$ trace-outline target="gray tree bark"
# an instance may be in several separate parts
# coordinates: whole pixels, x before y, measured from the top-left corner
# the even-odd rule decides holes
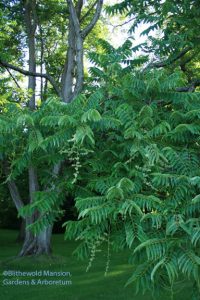
[[[33,234],[33,233],[28,227],[34,223],[39,218],[40,214],[36,211],[35,213],[30,216],[26,216],[24,219],[25,223],[25,235],[23,245],[21,250],[19,254],[19,256],[35,255],[43,255],[41,254],[49,255],[51,252],[51,238],[53,225],[51,225],[47,226],[36,235]],[[31,166],[30,165],[29,172],[29,192],[30,202],[31,204],[34,200],[34,192],[38,191],[39,190],[39,186],[37,176],[37,171]],[[15,202],[17,202],[16,199]]]
[[[40,232],[36,235],[34,236],[31,231],[30,231],[26,229],[25,235],[25,239],[21,250],[19,254],[19,256],[38,255],[50,255],[52,250],[51,247],[51,241],[52,231],[53,225],[49,225],[51,226],[46,227]],[[32,218],[30,218],[26,217],[26,227],[31,224],[33,222]]]
[[[81,13],[83,5],[83,0],[79,0],[75,7],[72,0],[67,0],[69,8],[69,22],[68,45],[68,49],[64,69],[62,76],[62,97],[64,102],[69,103],[80,93],[83,87],[84,75],[84,64],[83,60],[84,48],[84,41],[87,36],[91,31],[97,22],[100,16],[103,4],[103,0],[99,0],[95,2],[91,9],[96,5],[96,9],[93,18],[85,28],[81,29],[81,23],[84,18],[81,18]],[[92,11],[89,9],[88,13]]]
[[[28,60],[29,72],[31,72],[35,73],[36,71],[36,56],[35,37],[37,25],[36,4],[36,0],[26,0],[25,3],[25,20],[27,33],[28,47],[28,53],[29,57]],[[35,109],[35,93],[36,81],[36,77],[32,76],[28,76],[28,88],[31,92],[32,94],[29,101],[29,105],[30,109]]]
[[[70,102],[73,96],[73,83],[75,64],[75,50],[76,52],[75,43],[75,34],[72,17],[70,14],[69,19],[69,24],[68,43],[68,49],[66,57],[66,61],[64,66],[64,70],[62,76],[61,86],[62,92],[62,97],[67,103]]]

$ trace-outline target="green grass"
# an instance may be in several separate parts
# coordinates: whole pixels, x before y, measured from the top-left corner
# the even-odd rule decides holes
[[[124,285],[132,273],[133,267],[127,264],[128,256],[128,252],[118,253],[113,253],[111,257],[110,267],[107,277],[104,276],[106,257],[106,253],[98,254],[98,256],[89,272],[86,273],[87,262],[81,262],[72,257],[72,253],[76,246],[76,242],[63,241],[63,235],[54,235],[52,243],[53,245],[53,258],[40,257],[34,258],[29,257],[25,258],[16,258],[15,256],[19,251],[20,245],[14,242],[18,232],[7,230],[0,230],[0,269],[1,275],[0,300],[16,300],[20,299],[35,300],[103,300],[152,300],[150,295],[140,296],[135,296],[133,286],[124,287]],[[49,285],[51,286],[41,285],[34,286],[16,285],[9,285],[3,286],[2,283],[5,278],[2,273],[6,270],[35,271],[35,270],[68,271],[73,275],[66,280],[72,280],[72,284],[67,286]],[[187,300],[191,299],[187,295],[187,287],[181,293],[177,294],[174,300]],[[54,277],[52,278],[48,277],[47,280],[64,280],[64,278]],[[170,300],[169,293],[162,297],[162,300]],[[17,278],[21,280],[35,279],[32,277],[27,278],[22,277]],[[9,277],[9,279],[16,280],[17,277]],[[40,278],[45,280],[45,277]]]

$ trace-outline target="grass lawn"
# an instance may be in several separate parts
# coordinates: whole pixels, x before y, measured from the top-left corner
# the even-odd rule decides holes
[[[127,264],[128,256],[128,252],[118,253],[113,253],[111,257],[110,269],[106,278],[104,275],[106,259],[106,253],[98,254],[98,256],[89,272],[86,273],[87,262],[81,262],[72,257],[72,253],[76,246],[75,242],[63,241],[63,235],[53,235],[53,257],[48,259],[44,257],[32,258],[17,258],[13,257],[19,252],[20,245],[14,242],[18,232],[9,230],[0,230],[0,271],[1,275],[0,300],[16,300],[20,299],[33,300],[106,300],[152,300],[151,295],[140,295],[135,297],[133,285],[124,289],[124,285],[132,273],[133,267]],[[61,277],[25,277],[3,276],[3,271],[7,270],[24,271],[38,271],[42,270],[70,272],[72,276],[67,278]],[[71,285],[2,285],[5,278],[12,280],[32,280],[30,279],[65,280],[72,281]],[[187,294],[188,287],[185,287],[181,292],[176,294],[173,300],[189,300],[190,298]],[[170,295],[166,293],[161,300],[170,300]]]

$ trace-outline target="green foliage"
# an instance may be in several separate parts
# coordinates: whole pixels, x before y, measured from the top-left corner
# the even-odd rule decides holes
[[[85,101],[89,101],[88,107],[93,105],[93,103],[101,97],[98,93],[92,96],[88,100],[84,97],[78,97],[72,104],[68,105],[61,103],[58,99],[54,98],[48,100],[37,110],[32,112],[16,103],[11,102],[7,100],[2,101],[1,108],[3,112],[0,117],[0,122],[2,126],[0,128],[1,140],[0,147],[2,172],[4,172],[4,163],[6,160],[8,167],[8,172],[6,181],[15,180],[17,182],[28,176],[28,171],[30,166],[34,167],[38,172],[38,190],[32,195],[33,199],[20,210],[19,216],[24,217],[28,216],[39,215],[35,222],[28,227],[36,233],[59,218],[63,213],[60,208],[65,198],[73,191],[73,187],[79,176],[82,161],[92,150],[94,143],[94,134],[91,126],[93,126],[101,120],[101,114],[94,108],[87,108]],[[62,173],[58,177],[54,172],[55,165],[63,162],[67,165],[67,169],[63,168]],[[28,198],[24,203],[29,202]]]
[[[195,292],[199,294],[200,288],[199,276],[200,266],[199,250],[200,236],[200,169],[199,146],[200,122],[199,124],[200,98],[199,93],[179,93],[176,88],[185,84],[187,80],[178,67],[174,70],[140,69],[149,61],[146,55],[133,58],[133,53],[145,46],[146,51],[153,51],[156,58],[167,58],[167,63],[176,60],[176,56],[182,49],[196,47],[198,37],[190,30],[187,36],[184,18],[189,10],[189,17],[196,16],[191,20],[198,27],[196,3],[189,1],[176,5],[170,0],[163,3],[153,1],[124,1],[108,9],[110,13],[127,13],[131,16],[134,8],[137,20],[131,29],[132,33],[142,20],[150,25],[143,34],[148,34],[153,30],[162,28],[164,36],[160,40],[150,37],[150,43],[133,47],[130,39],[116,49],[104,40],[100,39],[97,46],[101,49],[100,53],[93,51],[88,56],[93,65],[90,70],[92,77],[85,86],[84,94],[80,95],[70,104],[61,103],[59,99],[50,98],[34,111],[30,111],[12,99],[1,100],[0,127],[0,156],[2,170],[6,161],[9,166],[7,180],[15,180],[27,176],[30,165],[38,170],[39,189],[32,195],[32,201],[21,209],[19,214],[23,216],[38,215],[37,221],[29,226],[35,234],[56,220],[62,212],[60,208],[64,200],[70,193],[74,194],[78,220],[66,222],[66,238],[79,240],[80,244],[75,253],[82,259],[90,256],[88,270],[95,257],[95,253],[106,242],[108,246],[106,273],[109,265],[110,249],[121,250],[129,248],[131,252],[130,262],[133,266],[133,274],[126,284],[135,283],[137,293],[150,291],[155,295],[167,288],[173,290],[173,286],[181,280],[191,280],[195,287]],[[62,52],[65,36],[59,16],[53,20],[57,23],[60,41],[52,61],[50,57],[44,57],[51,68],[46,71],[57,75],[59,83],[60,72],[59,65],[64,59]],[[48,20],[44,13],[42,22],[49,49],[55,41],[53,37],[57,28],[48,28]],[[53,172],[55,166],[62,162],[62,168],[59,176]],[[57,10],[61,4],[53,1]],[[176,25],[178,29],[174,35],[173,29]]]
[[[148,36],[149,43],[146,43],[145,48],[150,52],[152,52],[157,55],[168,56],[168,62],[172,61],[183,48],[189,47],[194,48],[199,46],[199,42],[196,33],[196,29],[200,27],[199,18],[198,2],[189,0],[180,2],[176,2],[173,0],[168,0],[163,3],[160,1],[151,1],[131,0],[133,1],[125,0],[106,8],[108,14],[115,15],[120,14],[130,18],[130,27],[129,31],[133,34],[142,22],[146,28],[142,31],[141,35],[145,35]],[[152,33],[159,30],[164,34],[154,35]]]
[[[136,292],[144,292],[151,291],[155,296],[169,287],[173,292],[173,286],[177,285],[180,280],[191,280],[194,284],[198,295],[200,287],[199,281],[200,263],[199,259],[200,225],[199,215],[200,205],[199,190],[200,186],[199,131],[199,123],[198,112],[200,108],[199,93],[178,93],[174,90],[183,80],[180,71],[171,75],[166,71],[153,70],[148,73],[135,71],[129,72],[119,64],[109,59],[111,50],[107,46],[108,57],[99,61],[98,55],[93,57],[104,76],[99,78],[103,81],[104,96],[95,108],[101,115],[101,120],[90,123],[95,145],[90,145],[94,151],[89,154],[87,160],[83,162],[80,174],[79,186],[84,187],[84,192],[79,188],[76,192],[77,197],[75,206],[79,214],[79,221],[66,222],[66,238],[81,240],[83,245],[76,252],[79,258],[94,257],[94,253],[90,245],[97,243],[101,247],[100,241],[108,242],[108,232],[111,247],[115,250],[129,248],[133,250],[129,261],[139,267],[133,267],[133,274],[126,284],[136,283]],[[107,119],[115,121],[116,126],[107,126]]]

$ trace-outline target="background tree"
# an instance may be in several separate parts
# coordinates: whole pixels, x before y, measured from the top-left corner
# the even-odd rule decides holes
[[[1,66],[9,70],[13,70],[28,76],[28,89],[31,94],[29,101],[29,109],[34,111],[36,108],[36,77],[44,78],[50,82],[54,88],[55,92],[61,97],[62,101],[68,103],[74,99],[80,92],[83,86],[84,75],[83,54],[83,42],[94,27],[100,16],[103,2],[102,0],[97,1],[93,3],[88,3],[88,7],[84,8],[82,0],[75,3],[67,0],[66,4],[62,2],[52,1],[54,12],[62,11],[61,17],[65,16],[65,20],[66,24],[57,28],[59,35],[54,39],[59,39],[62,32],[67,39],[66,44],[66,54],[64,60],[64,65],[62,66],[62,74],[57,82],[53,77],[58,74],[41,73],[36,71],[38,52],[38,46],[40,46],[40,56],[42,56],[41,69],[43,69],[42,65],[46,46],[52,37],[43,40],[42,34],[44,34],[45,27],[43,28],[45,17],[49,12],[49,6],[45,7],[45,2],[28,1],[2,2],[2,15],[6,11],[8,19],[17,31],[18,27],[22,30],[19,36],[18,42],[21,47],[27,46],[28,52],[28,71],[23,67],[23,63],[18,66],[9,62],[9,56],[5,55],[1,55]],[[39,179],[38,169],[34,160],[34,155],[26,155],[27,148],[15,146],[12,149],[13,152],[8,151],[4,153],[2,166],[7,177],[12,172],[15,165],[14,160],[18,158],[25,161],[26,169],[28,169],[29,200],[30,204],[34,202],[34,194],[38,191],[49,189],[52,190],[52,184],[49,188],[43,184],[42,179]],[[29,230],[27,230],[23,247],[19,255],[50,253],[50,240],[52,228],[52,224],[48,224],[39,234],[35,235]],[[25,108],[25,116],[21,116],[22,120],[17,122],[22,125],[21,129],[13,134],[19,135],[18,144],[21,140],[21,146],[26,144],[24,137],[24,133],[28,130],[29,136],[28,142],[35,140],[40,139],[40,133],[31,128],[30,132],[26,125],[25,121],[27,114],[30,121],[31,116]],[[21,197],[19,189],[11,175],[7,181],[12,198],[18,211],[25,205]],[[39,218],[40,213],[36,212],[26,217],[25,216],[27,229],[33,222]],[[56,160],[56,164],[52,166],[50,173],[52,177],[57,176],[61,168],[61,161]],[[51,31],[55,24],[57,16],[52,19]],[[19,115],[19,109],[12,115],[14,121],[14,114]],[[13,14],[16,16],[16,22],[12,21]],[[47,63],[44,69],[49,70]],[[24,38],[20,44],[20,37]],[[23,59],[23,54],[18,51]],[[37,37],[40,36],[39,43]],[[84,27],[81,26],[84,21]],[[12,112],[15,106],[12,106]],[[7,39],[7,34],[4,38]],[[50,71],[53,72],[53,67]]]

